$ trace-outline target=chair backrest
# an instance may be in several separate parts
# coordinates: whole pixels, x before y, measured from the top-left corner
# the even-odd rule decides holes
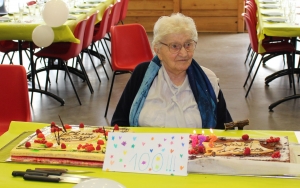
[[[92,41],[95,42],[104,38],[104,37],[107,32],[108,22],[111,10],[113,6],[114,5],[111,5],[107,7],[103,14],[102,19],[100,23],[98,28],[95,27],[95,28]]]
[[[119,21],[121,21],[125,19],[127,14],[129,0],[122,0],[122,5],[121,10],[120,17]]]
[[[257,23],[257,5],[251,1],[247,1],[245,8],[248,7],[248,9],[250,9],[254,14],[254,16]]]
[[[258,39],[257,34],[256,25],[252,20],[250,15],[246,13],[243,13],[242,15],[246,24],[249,36],[251,46],[254,52],[258,53]]]
[[[65,61],[78,56],[82,50],[84,35],[85,28],[87,23],[87,21],[86,19],[81,21],[76,25],[74,32],[74,36],[81,41],[79,42],[81,43],[71,43],[70,47],[67,53],[64,55],[63,60],[65,60]]]
[[[24,121],[31,122],[31,114],[29,101],[28,90],[27,78],[26,71],[24,67],[20,65],[0,65],[0,86],[1,90],[0,95],[0,135],[7,131],[9,127],[11,121]]]
[[[248,1],[254,4],[256,5],[254,6],[257,6],[255,0],[247,0],[248,3]]]
[[[258,21],[257,18],[255,9],[251,6],[250,5],[246,5],[245,7],[245,11],[250,17],[253,23],[257,24]]]
[[[0,52],[6,53],[7,52],[14,51],[18,51],[18,42],[15,42],[11,40],[1,40],[0,43]]]
[[[83,44],[82,45],[82,49],[85,49],[89,47],[92,42],[94,30],[96,17],[98,13],[97,11],[96,13],[92,14],[88,19],[85,29],[84,34]]]
[[[255,1],[247,0],[249,1],[246,1],[245,5],[249,5],[253,8],[256,13],[257,9],[257,3],[256,5]]]
[[[121,10],[122,6],[121,0],[117,0],[113,6],[110,14],[108,23],[107,32],[108,34],[110,31],[110,27],[113,26],[117,25],[119,21],[120,15]]]
[[[150,45],[146,32],[143,26],[139,24],[127,24],[125,25],[119,25],[111,27],[111,49],[112,63],[112,67],[114,71],[131,71],[139,64],[143,62],[149,61],[153,58],[153,54]]]

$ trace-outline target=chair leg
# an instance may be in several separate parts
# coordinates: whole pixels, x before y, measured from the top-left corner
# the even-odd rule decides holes
[[[62,61],[64,68],[65,66],[65,70],[67,74],[67,76],[68,76],[72,86],[77,98],[80,105],[81,105],[81,102],[79,98],[78,94],[76,90],[73,82],[70,75],[66,62]]]
[[[76,62],[76,66],[75,66],[75,62],[74,59],[76,58],[72,58],[72,67],[75,67],[77,68],[78,62]],[[66,78],[66,73],[65,71],[64,78],[65,80]],[[67,60],[67,64],[68,66],[68,62]]]
[[[106,43],[106,38],[104,38],[104,42],[106,46],[110,57],[111,57],[111,53],[108,46],[107,41]],[[111,66],[111,70],[113,70],[112,67],[113,66]],[[109,64],[111,65],[111,63]],[[109,62],[110,62],[110,61],[109,60]]]
[[[13,51],[12,56],[11,58],[8,53],[7,56],[8,56],[10,60],[10,64],[13,64],[13,58],[15,54],[15,52],[14,53]]]
[[[35,76],[37,78],[37,82],[38,82],[39,89],[41,89],[41,87],[39,79],[37,72]],[[34,64],[36,64],[38,59],[39,58],[37,58]]]
[[[247,62],[250,52],[252,51],[250,43],[247,50],[246,58],[244,64]]]
[[[245,87],[250,76],[253,68],[255,64],[258,54],[256,54],[250,67],[250,71],[249,69],[248,74],[243,86],[244,87]]]
[[[34,91],[32,91],[31,94],[31,103],[30,103],[32,107],[33,98],[33,95]],[[38,60],[37,58],[34,64],[33,62],[33,64],[32,67],[33,65],[32,69],[36,70],[36,61]],[[35,72],[36,76],[38,81],[39,89],[41,89],[40,83],[38,77],[37,76],[37,72]],[[30,73],[32,74],[31,77],[33,83],[35,80],[33,80],[33,76],[34,77],[32,72]]]
[[[47,65],[45,59],[47,58],[42,58],[44,63],[45,68]],[[51,81],[49,77],[48,81],[49,79],[49,83],[51,86]],[[49,62],[49,57],[48,59],[48,64]]]
[[[98,58],[99,59],[103,69],[105,73],[108,80],[109,80],[109,76],[108,75],[105,67],[103,62],[105,61],[105,57],[101,54],[100,53],[97,48],[95,43],[93,42],[92,44],[91,42],[90,49],[89,48],[85,50],[88,50],[90,54]],[[105,53],[106,57],[106,59],[108,59],[109,60],[106,53],[105,49],[103,49]],[[93,47],[95,47],[95,51],[94,52]]]
[[[101,80],[98,73],[93,60],[89,50],[87,49],[85,50],[88,54],[92,64],[97,76],[100,83],[101,83]],[[83,56],[83,55],[82,54],[82,56]],[[101,60],[100,59],[100,61],[101,61]]]
[[[285,54],[283,54],[283,58],[284,66],[286,62],[285,61]]]
[[[110,41],[110,38],[104,38],[104,42],[108,50],[110,56],[111,58],[111,51],[109,49],[108,45],[106,41]]]
[[[107,52],[106,51],[102,41],[100,39],[100,42],[104,51],[104,52],[106,56],[106,60],[107,59],[112,70],[112,67],[110,59],[111,56],[108,56]],[[109,49],[108,48],[108,50],[109,50]]]
[[[246,99],[248,95],[253,83],[259,68],[260,68],[261,62],[263,61],[263,57],[262,57],[258,65],[254,75],[252,79],[246,94],[245,97]]]
[[[56,83],[58,83],[58,78],[59,70],[57,70],[56,73]],[[52,62],[54,65],[55,61],[55,60],[53,60]],[[57,60],[59,61],[61,60]],[[60,62],[58,62],[58,63],[59,63]],[[66,76],[65,77],[66,79]]]
[[[7,56],[10,62],[10,64],[13,64],[12,59],[13,59],[13,55],[11,58],[8,51],[6,54],[5,52],[2,58],[1,64],[3,64],[5,57],[6,56]],[[14,55],[14,52],[13,53]]]
[[[253,58],[254,56],[255,58],[256,52],[252,51],[250,60],[248,65],[251,66],[251,65]]]
[[[117,72],[114,72],[112,80],[110,89],[107,103],[104,117],[108,116],[107,115],[107,113],[110,101],[112,91],[115,77],[116,73]]]
[[[101,39],[100,42],[104,51],[106,58],[108,61],[111,68],[112,70],[112,66],[106,51],[104,47],[102,41],[101,43]],[[106,70],[103,63],[101,58],[99,58],[102,66],[104,70],[108,80],[109,80],[109,78]],[[96,43],[92,43],[92,49],[94,45],[95,48],[97,53],[100,54],[95,44]]]
[[[4,53],[3,57],[2,58],[1,64],[3,64],[5,57],[7,54],[8,53]]]
[[[79,55],[77,57],[77,59],[76,59],[80,66],[86,80],[91,93],[92,95],[94,91],[91,84],[87,74],[84,67],[81,59]]]
[[[50,79],[49,74],[50,70],[49,69],[49,62],[50,64],[54,62],[54,60],[50,59],[52,60],[48,59],[48,66],[46,66],[46,80],[45,89],[46,93],[48,89],[48,84]],[[56,82],[57,84],[57,81]]]
[[[109,78],[108,74],[104,65],[104,61],[106,60],[104,60],[101,58],[100,57],[100,62],[105,73],[108,81],[109,79]],[[111,66],[111,64],[109,60],[108,58],[109,64]],[[104,48],[105,54],[106,52]],[[111,67],[111,68],[112,68],[113,67]]]
[[[24,50],[25,53],[28,59],[30,60],[30,58],[26,50]]]

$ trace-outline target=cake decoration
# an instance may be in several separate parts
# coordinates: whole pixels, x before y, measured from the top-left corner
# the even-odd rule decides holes
[[[238,121],[234,122],[224,123],[225,128],[225,132],[227,130],[234,129],[236,126],[238,129],[239,130],[243,130],[244,126],[249,125],[249,121],[247,118],[246,120]]]
[[[63,122],[59,114],[58,116],[61,122],[64,132],[67,132]]]
[[[242,134],[242,138],[245,142],[246,141],[249,139],[249,135],[248,134],[244,134],[243,136]]]

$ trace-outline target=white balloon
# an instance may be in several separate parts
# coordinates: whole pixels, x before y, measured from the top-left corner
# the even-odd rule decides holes
[[[42,13],[42,16],[46,24],[52,27],[57,27],[62,25],[67,21],[69,13],[69,11],[68,7],[64,1],[60,0],[50,0],[45,4],[44,9]]]
[[[32,35],[32,39],[35,44],[40,47],[46,47],[53,43],[54,37],[54,33],[51,27],[47,25],[39,25],[33,30]]]
[[[104,178],[96,178],[94,179],[86,180],[79,183],[72,187],[75,188],[126,188],[123,185],[113,180]]]

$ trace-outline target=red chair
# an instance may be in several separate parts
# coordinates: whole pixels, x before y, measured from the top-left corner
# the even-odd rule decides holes
[[[19,43],[12,40],[4,40],[0,41],[0,52],[4,53],[1,63],[2,65],[6,56],[7,56],[10,62],[10,64],[13,64],[13,59],[15,52],[18,52],[19,50]],[[29,58],[29,56],[26,51],[29,47],[29,42],[22,42],[21,47],[22,52],[24,50],[28,58]],[[12,52],[12,56],[9,55],[10,52]],[[33,47],[36,48],[36,47],[37,46]]]
[[[24,67],[20,65],[0,65],[0,86],[1,90],[0,95],[0,135],[1,135],[8,130],[11,121],[22,121],[31,122],[31,114],[29,101],[28,90],[27,78],[26,71]]]
[[[104,39],[107,32],[108,22],[111,10],[113,6],[114,5],[111,5],[107,7],[102,16],[102,19],[100,23],[95,26],[92,41],[91,46],[91,50],[92,52],[94,47],[96,50],[95,54],[100,54],[98,50],[96,45],[95,44],[96,42],[100,42],[100,44],[101,44],[107,60],[108,60],[110,67],[111,65],[110,59],[109,61],[110,55],[109,57],[102,42],[102,39]],[[99,58],[104,69],[107,77],[107,79],[109,79],[105,69],[103,65],[103,60],[100,56]]]
[[[122,6],[120,14],[119,23],[120,21],[123,25],[124,24],[123,21],[126,17],[127,13],[129,0],[122,0]]]
[[[248,29],[249,36],[252,50],[256,53],[247,76],[244,86],[245,87],[250,76],[253,68],[255,64],[258,54],[262,55],[262,57],[258,65],[250,84],[246,94],[245,97],[247,97],[257,73],[262,61],[266,61],[276,56],[285,54],[287,56],[287,60],[289,65],[293,65],[293,59],[291,55],[295,50],[295,49],[293,45],[287,42],[269,43],[262,43],[263,48],[266,49],[264,53],[259,52],[258,49],[258,40],[256,27],[256,23],[253,22],[251,18],[252,18],[250,14],[245,13],[241,15],[243,15],[246,25]],[[274,55],[270,57],[266,56],[265,58],[265,55]]]
[[[5,57],[6,55],[10,61],[10,64],[13,64],[12,60],[14,56],[14,54],[17,50],[18,52],[18,42],[16,42],[9,40],[2,40],[4,41],[0,41],[0,52],[4,53],[1,63],[2,65]],[[12,52],[13,52],[12,57],[10,57],[9,53]]]
[[[153,55],[146,32],[143,26],[139,24],[127,24],[125,25],[111,26],[111,39],[112,61],[112,67],[114,71],[110,89],[104,117],[106,117],[112,91],[115,77],[117,75],[127,73],[131,73],[135,68],[139,64],[143,62],[150,61],[153,57]],[[132,49],[130,50],[123,50],[125,49]]]
[[[49,74],[49,70],[53,69],[56,70],[65,70],[68,76],[79,103],[81,106],[81,102],[78,95],[72,80],[70,76],[70,72],[71,72],[79,76],[85,80],[86,80],[90,90],[92,94],[93,93],[93,89],[87,75],[83,65],[82,62],[81,58],[79,56],[82,50],[83,41],[84,37],[84,32],[87,24],[87,20],[82,20],[82,21],[78,23],[74,31],[74,36],[81,41],[80,43],[64,42],[62,42],[54,43],[49,46],[44,48],[38,52],[34,54],[34,55],[38,57],[35,62],[40,58],[47,58],[49,59],[48,64],[44,69],[38,70],[36,71],[37,73],[45,70],[47,71],[46,84],[45,90],[47,91],[48,86]],[[67,61],[76,57],[77,61],[80,65],[81,71],[78,70],[74,68],[67,66]],[[57,59],[58,61],[58,65],[55,65],[53,61]],[[71,71],[68,70],[70,69]]]
[[[95,22],[98,12],[97,10],[97,12],[90,16],[88,20],[84,34],[83,44],[81,53],[82,55],[82,60],[83,58],[83,53],[87,53],[89,56],[91,62],[98,78],[99,82],[101,82],[101,80],[98,73],[94,63],[93,59],[91,55],[93,55],[99,58],[99,54],[94,54],[93,51],[91,51],[88,49],[89,47],[92,43],[94,30],[95,26]],[[102,62],[100,57],[100,61],[107,77],[108,77],[106,70],[103,63]]]
[[[104,41],[110,55],[111,57],[111,53],[109,49],[108,45],[106,41],[111,41],[110,30],[111,27],[117,25],[119,23],[120,15],[122,7],[122,5],[121,0],[117,0],[113,6],[109,17],[107,29],[106,33],[108,37],[104,37]]]

